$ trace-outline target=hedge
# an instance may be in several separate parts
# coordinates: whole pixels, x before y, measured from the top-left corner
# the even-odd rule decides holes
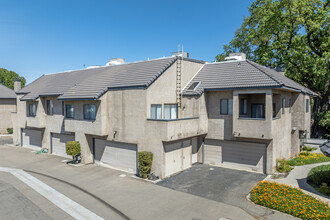
[[[81,153],[81,149],[79,141],[70,141],[66,143],[66,151],[67,155],[71,155],[73,158]]]
[[[147,178],[147,176],[149,173],[151,169],[153,160],[153,154],[152,152],[142,151],[140,152],[138,152],[138,166],[140,174],[142,178]]]

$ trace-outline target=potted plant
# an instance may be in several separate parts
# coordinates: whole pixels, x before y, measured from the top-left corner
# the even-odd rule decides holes
[[[71,141],[66,143],[66,151],[67,155],[68,155],[72,156],[73,160],[74,161],[70,162],[76,164],[81,162],[81,150],[80,143],[77,141]]]

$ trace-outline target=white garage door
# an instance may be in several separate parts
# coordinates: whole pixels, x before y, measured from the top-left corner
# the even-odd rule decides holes
[[[191,140],[185,140],[183,141],[178,141],[164,144],[165,154],[165,176],[169,176],[175,173],[179,172],[183,170],[191,167],[192,163],[192,147]]]
[[[28,129],[23,129],[22,132],[22,146],[25,147],[31,148],[36,150],[40,150],[42,146],[42,132],[38,130]]]
[[[52,147],[52,154],[58,155],[63,157],[67,157],[71,158],[71,156],[67,155],[66,152],[66,142],[72,141],[76,140],[75,139],[74,135],[62,134],[52,133],[52,143],[51,141]]]
[[[114,168],[118,169],[135,174],[137,171],[137,145],[133,144],[123,143],[108,141],[100,139],[95,139],[95,148],[94,157],[96,161],[102,162]]]
[[[264,144],[256,143],[242,142],[228,141],[228,142],[212,140],[207,140],[206,138],[204,148],[204,162],[208,164],[222,165],[230,167],[261,172],[266,172],[265,168],[266,164],[266,145]]]

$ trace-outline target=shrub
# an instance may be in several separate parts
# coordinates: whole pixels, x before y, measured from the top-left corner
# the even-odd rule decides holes
[[[142,151],[140,152],[138,152],[138,166],[140,174],[142,178],[146,178],[150,171],[152,166],[153,158],[153,154],[152,152]]]
[[[313,151],[317,149],[316,147],[304,146],[300,149],[303,151],[309,151],[307,152]]]
[[[78,141],[70,141],[66,143],[66,151],[67,155],[71,155],[73,158],[74,161],[74,157],[80,154],[81,153],[81,149],[80,144]]]
[[[309,156],[310,154],[310,153],[306,151],[303,151],[299,153],[299,156]]]
[[[252,189],[251,194],[251,199],[254,203],[286,213],[304,219],[329,219],[330,215],[330,209],[328,205],[318,200],[311,196],[306,194],[300,189],[289,186],[288,185],[265,181],[261,181]]]
[[[325,195],[330,196],[330,187],[327,187],[329,186],[325,183],[322,183],[319,189],[320,192]]]
[[[325,156],[324,154],[314,153],[310,153],[306,152],[306,153],[301,152],[298,157],[292,159],[288,161],[288,164],[292,166],[298,166],[308,164],[312,164],[317,163],[326,162],[330,161],[330,158]]]
[[[317,186],[321,186],[322,183],[324,183],[328,185],[330,185],[330,165],[324,165],[320,166],[317,167],[313,168],[312,168],[308,174],[307,178],[307,182],[310,183],[317,185]]]
[[[277,163],[277,171],[281,173],[286,173],[290,172],[293,168],[289,165],[287,160],[283,159],[282,160],[278,160]]]
[[[13,134],[13,128],[7,128],[8,135],[9,134]]]

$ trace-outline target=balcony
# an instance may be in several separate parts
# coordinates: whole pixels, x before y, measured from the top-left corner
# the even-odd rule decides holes
[[[27,127],[40,128],[45,128],[46,123],[45,122],[45,115],[43,114],[37,114],[36,116],[32,117],[26,117],[26,125]]]
[[[272,98],[272,92],[269,90],[264,90],[262,91],[252,91],[248,92],[242,91],[235,91],[233,101],[234,108],[233,115],[233,135],[237,138],[243,138],[266,139],[271,139],[272,137]]]
[[[76,132],[81,131],[86,134],[97,135],[107,135],[108,133],[106,122],[101,120],[81,120],[65,118],[64,121],[64,130],[67,132]]]
[[[200,122],[199,118],[197,117],[194,117],[190,118],[184,118],[167,120],[163,119],[147,119],[147,130],[148,134],[153,134],[151,135],[157,136],[163,141],[171,141],[186,138],[203,134],[207,134],[207,125],[203,127]]]

